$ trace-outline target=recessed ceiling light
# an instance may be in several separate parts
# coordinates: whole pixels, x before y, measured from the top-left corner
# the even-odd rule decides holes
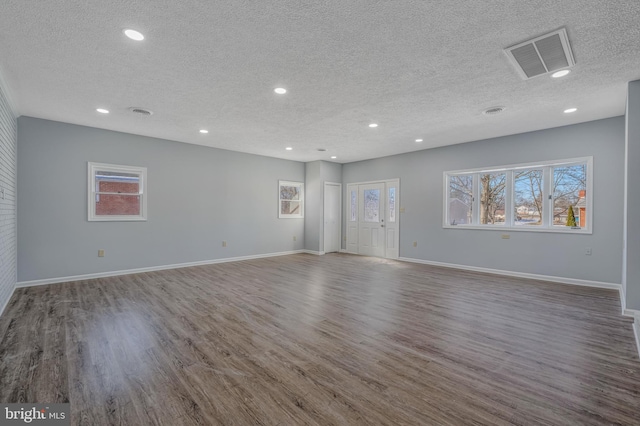
[[[371,128],[375,128],[378,127],[378,124],[374,123],[373,123],[369,124],[370,129]]]
[[[416,139],[415,142],[419,142],[417,143],[423,142],[423,139]]]
[[[560,70],[562,71],[558,71],[552,74],[551,77],[556,78],[563,77],[567,75],[572,71],[568,70]]]
[[[276,94],[283,94],[287,93],[287,90],[284,88],[278,88],[274,89],[274,91]]]
[[[291,150],[294,148],[290,147],[286,147],[285,149],[290,151]]]
[[[564,110],[564,113],[572,113],[577,111],[577,108],[571,108]]]
[[[108,114],[109,112],[109,110],[101,108],[97,108],[96,111],[103,114]]]
[[[129,38],[136,41],[140,41],[144,39],[144,35],[137,31],[132,29],[124,29],[124,34]]]
[[[336,156],[331,156],[331,159],[335,159],[338,157]]]
[[[209,131],[205,129],[202,129],[198,131],[201,132],[199,133],[205,134],[209,133]]]

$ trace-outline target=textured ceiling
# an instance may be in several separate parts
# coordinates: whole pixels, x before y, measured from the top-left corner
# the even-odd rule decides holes
[[[624,114],[627,81],[640,79],[640,1],[510,1],[327,0],[311,2],[276,0],[215,2],[202,0],[65,0],[3,0],[0,18],[0,66],[18,114],[299,161],[327,160],[335,154],[342,163],[615,116]],[[542,76],[524,82],[504,55],[503,48],[566,26],[577,64],[570,75],[560,80]],[[121,30],[134,27],[147,37],[142,43],[126,39]],[[155,111],[152,117],[137,116],[127,110],[135,105]],[[487,117],[481,111],[495,105],[507,106],[502,114]],[[283,97],[272,93],[275,86],[289,89]],[[111,110],[109,116],[96,113],[97,106]],[[562,114],[567,107],[579,107],[575,114]],[[375,130],[367,127],[372,121],[380,124]],[[206,136],[198,132],[202,127],[210,131]]]

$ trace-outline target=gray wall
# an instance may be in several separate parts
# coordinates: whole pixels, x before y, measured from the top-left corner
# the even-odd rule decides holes
[[[304,181],[304,164],[300,163],[97,129],[21,116],[18,120],[18,269],[18,281],[26,281],[233,257],[281,252],[302,249],[304,241],[304,221],[278,219],[278,179]],[[146,166],[148,170],[148,220],[144,222],[87,222],[87,165],[88,161],[125,165]],[[107,251],[104,258],[97,258],[98,248]],[[222,247],[222,240],[229,242],[227,248]]]
[[[324,252],[324,182],[342,183],[342,164],[334,163],[323,161],[313,161],[305,164],[305,249],[317,252]]]
[[[16,189],[17,121],[1,83],[0,86],[0,315],[12,294],[16,283],[17,255],[16,216]],[[0,75],[0,84],[3,79]],[[3,190],[4,198],[1,196]]]
[[[640,261],[640,224],[638,220],[640,209],[640,89],[640,81],[629,82],[628,89],[626,124],[626,176],[627,180],[626,193],[625,237],[626,249],[626,258],[624,264],[624,279],[623,283],[626,287],[626,305],[628,309],[640,310]]]
[[[322,218],[322,203],[323,199],[322,194],[321,165],[321,161],[305,163],[305,216],[304,221],[305,237],[304,249],[316,252],[320,252],[320,241],[321,241],[319,229]]]
[[[400,178],[400,196],[405,212],[401,214],[400,249],[401,257],[502,270],[621,284],[623,205],[624,117],[617,117],[587,123],[427,150],[343,165],[343,184],[366,181]],[[594,156],[594,218],[592,235],[577,235],[524,232],[510,232],[511,238],[506,240],[501,239],[502,230],[487,230],[443,229],[443,171],[570,158],[582,156]],[[583,252],[586,247],[592,247],[592,256],[586,256]],[[412,246],[413,241],[419,242],[417,248]],[[342,235],[346,235],[344,219]]]

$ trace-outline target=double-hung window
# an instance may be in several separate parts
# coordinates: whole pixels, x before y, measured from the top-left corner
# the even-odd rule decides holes
[[[582,233],[592,233],[593,211],[592,156],[572,159],[458,171],[445,172],[444,221],[444,228],[501,229]]]
[[[125,166],[88,162],[88,221],[143,221],[147,219],[146,167]]]

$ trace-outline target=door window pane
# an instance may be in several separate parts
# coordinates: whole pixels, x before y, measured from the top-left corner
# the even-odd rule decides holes
[[[379,210],[380,212],[380,190],[376,189],[369,190],[364,190],[364,222],[380,222]]]
[[[506,173],[484,173],[480,175],[480,224],[504,224],[505,220],[505,215]]]
[[[455,175],[450,177],[449,192],[449,216],[448,221],[450,225],[472,224],[473,189],[473,175]]]
[[[514,224],[518,226],[524,225],[528,226],[533,225],[542,225],[542,206],[543,170],[527,170],[525,171],[514,171],[514,181],[515,199]]]
[[[351,216],[350,221],[357,221],[357,191],[352,189],[351,194],[351,204],[350,202],[351,208]]]
[[[395,200],[396,189],[395,187],[391,187],[390,189],[389,187],[389,219],[388,217],[389,222],[395,222],[396,220],[396,198]]]
[[[585,227],[587,218],[586,189],[586,181],[587,177],[585,164],[556,167],[553,170],[554,185],[553,190],[553,226],[576,226]]]

